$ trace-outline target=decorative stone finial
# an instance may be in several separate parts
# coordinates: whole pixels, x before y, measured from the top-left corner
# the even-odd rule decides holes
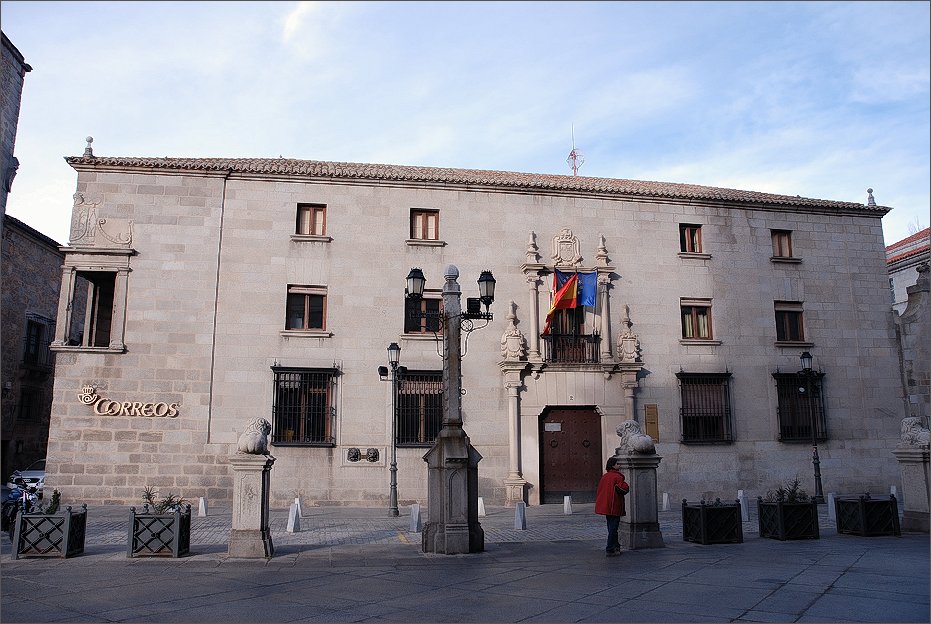
[[[867,191],[868,195],[867,205],[870,206],[876,206],[876,203],[872,193],[873,193],[873,189],[868,187]]]
[[[526,260],[527,264],[536,264],[540,261],[540,256],[538,252],[538,247],[536,243],[536,235],[534,231],[530,231],[526,252]]]
[[[639,362],[641,357],[639,338],[632,330],[633,323],[630,318],[629,305],[625,304],[624,309],[624,315],[622,322],[627,329],[620,332],[617,339],[617,353],[621,362],[628,363]]]
[[[86,158],[95,158],[93,153],[91,144],[92,144],[94,139],[91,135],[85,138],[87,143],[83,156]]]
[[[596,255],[596,257],[600,266],[608,266],[609,259],[606,247],[606,240],[603,234],[599,234],[599,243]]]
[[[527,356],[527,342],[521,331],[516,326],[516,305],[514,301],[510,301],[509,308],[509,312],[507,316],[508,321],[508,325],[501,339],[501,354],[504,359],[510,361],[521,360],[525,360]]]

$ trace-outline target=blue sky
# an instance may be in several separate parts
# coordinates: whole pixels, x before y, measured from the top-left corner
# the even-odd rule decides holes
[[[597,2],[376,2],[1,2],[2,29],[34,69],[26,77],[15,152],[21,163],[6,211],[59,242],[66,243],[76,175],[62,157],[82,154],[89,134],[97,156],[280,157],[567,174],[572,131],[585,160],[579,175],[689,183],[865,203],[869,186],[879,204],[894,208],[882,221],[887,245],[929,225],[929,101],[931,42],[928,2]]]

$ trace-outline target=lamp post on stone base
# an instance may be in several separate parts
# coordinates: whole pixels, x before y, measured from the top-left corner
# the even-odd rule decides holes
[[[443,372],[444,394],[443,427],[437,436],[434,446],[423,456],[428,466],[428,521],[422,529],[422,552],[449,554],[475,553],[484,551],[484,532],[478,520],[478,466],[481,456],[472,446],[463,428],[461,405],[462,390],[461,379],[462,352],[461,347],[461,333],[481,328],[473,325],[473,320],[485,320],[485,327],[493,318],[488,308],[493,301],[495,281],[490,271],[483,271],[479,279],[480,298],[468,299],[466,312],[461,309],[458,267],[449,264],[444,273],[443,308],[439,318],[443,333]],[[425,280],[421,269],[412,269],[408,276],[407,297],[416,299],[422,296]],[[484,304],[486,312],[480,312],[480,304]]]

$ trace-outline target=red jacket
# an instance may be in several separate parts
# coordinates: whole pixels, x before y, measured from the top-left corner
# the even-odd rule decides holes
[[[626,482],[623,474],[616,470],[608,470],[601,478],[597,488],[595,507],[595,513],[600,515],[621,516],[626,515],[626,511],[624,497],[617,494],[615,490],[615,485],[625,492],[629,492],[629,486]]]

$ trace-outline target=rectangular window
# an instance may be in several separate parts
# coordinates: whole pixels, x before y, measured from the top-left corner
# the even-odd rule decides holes
[[[288,288],[285,330],[326,330],[325,322],[326,318],[326,287],[316,286],[299,286],[293,285]]]
[[[724,443],[733,441],[732,432],[729,387],[730,373],[690,373],[680,372],[675,375],[679,380],[681,399],[680,417],[681,421],[681,438],[683,443]]]
[[[296,234],[301,235],[310,235],[321,236],[325,235],[325,224],[326,206],[315,204],[299,204],[297,212]]]
[[[680,299],[681,311],[681,330],[683,339],[708,340],[713,339],[711,312],[711,299]]]
[[[42,390],[37,388],[23,386],[20,391],[19,408],[17,416],[19,420],[34,423],[41,422],[44,404],[44,394]]]
[[[272,444],[321,445],[331,446],[335,444],[335,428],[336,408],[335,396],[337,373],[336,369],[299,369],[273,368],[274,374],[273,421]]]
[[[785,442],[811,442],[813,426],[816,440],[820,442],[827,439],[825,414],[822,391],[823,373],[815,373],[813,378],[807,379],[798,373],[773,373],[777,389],[779,432],[779,440]]]
[[[438,221],[440,212],[431,210],[422,210],[412,209],[410,220],[410,238],[417,240],[438,240],[439,236],[439,226]]]
[[[685,253],[702,253],[701,225],[691,224],[679,224],[680,252]]]
[[[428,293],[426,291],[421,299],[405,299],[404,332],[408,334],[427,333],[443,333],[440,321],[440,314],[442,310],[442,302],[439,292]]]
[[[799,302],[778,301],[774,302],[776,330],[776,338],[777,342],[805,342],[805,337],[803,323],[803,317],[802,304]]]
[[[52,367],[51,353],[49,349],[50,339],[49,328],[53,321],[30,313],[27,317],[26,333],[24,338],[23,365],[32,368],[48,368]]]
[[[772,252],[774,258],[792,258],[793,256],[791,237],[791,231],[785,230],[771,230],[772,244]]]
[[[398,398],[397,445],[416,446],[433,444],[442,427],[443,415],[443,386],[442,371],[408,371],[401,380]]]
[[[71,318],[73,322],[67,344],[86,347],[110,347],[113,315],[114,311],[114,297],[117,272],[103,271],[77,271],[75,289],[84,288],[83,296],[75,296],[72,302]]]

